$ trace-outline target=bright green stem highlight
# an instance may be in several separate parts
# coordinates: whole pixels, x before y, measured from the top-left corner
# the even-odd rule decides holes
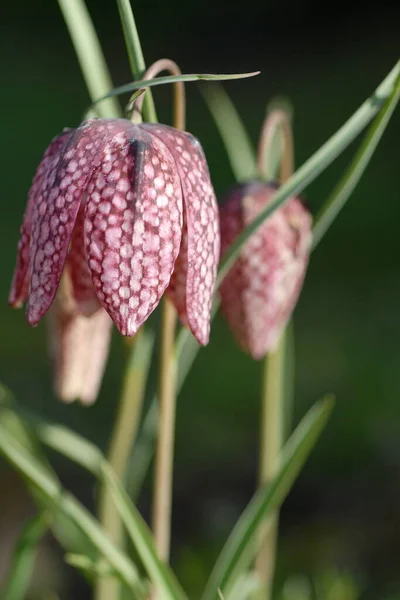
[[[145,392],[148,373],[150,366],[153,344],[153,336],[143,328],[136,334],[127,367],[120,400],[118,404],[118,411],[111,438],[108,455],[108,461],[117,477],[123,481],[132,449],[139,425]],[[115,509],[114,501],[107,485],[101,484],[99,492],[98,517],[101,524],[111,540],[119,547],[123,544],[123,527],[120,517]],[[109,600],[118,597],[119,582],[114,579],[99,578],[96,590],[96,600]]]
[[[49,524],[47,518],[43,515],[36,515],[27,522],[23,529],[15,549],[10,570],[10,576],[9,580],[1,591],[1,598],[4,600],[24,600],[26,597],[34,569],[38,545],[48,529]]]
[[[78,59],[92,102],[98,98],[104,96],[114,87],[109,73],[102,49],[88,11],[83,0],[58,0],[60,8],[71,37]],[[100,117],[118,117],[122,115],[118,101],[114,98],[110,98],[102,101],[96,108],[96,111]]]
[[[117,0],[117,3],[123,30],[127,50],[131,69],[133,75],[137,80],[144,74],[146,67],[139,37],[131,5],[129,0]],[[152,122],[157,122],[157,116],[151,92],[149,90],[144,99],[143,112],[146,120]]]

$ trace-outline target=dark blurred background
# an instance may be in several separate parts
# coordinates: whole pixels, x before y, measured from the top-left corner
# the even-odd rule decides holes
[[[290,575],[311,577],[315,581],[335,571],[352,578],[363,600],[400,598],[400,311],[400,281],[399,252],[400,185],[398,142],[400,115],[397,111],[366,173],[350,201],[313,256],[295,316],[296,369],[294,422],[298,421],[312,403],[327,391],[337,394],[335,413],[282,510],[278,582]],[[251,80],[227,83],[225,87],[237,105],[256,143],[267,103],[276,95],[288,97],[293,105],[296,163],[300,164],[340,126],[381,81],[399,57],[399,4],[385,1],[377,3],[270,0],[227,3],[220,0],[192,2],[154,0],[133,5],[148,65],[164,55],[177,61],[184,72],[236,72],[260,69],[263,74]],[[55,1],[5,3],[1,9],[0,59],[1,63],[1,177],[0,380],[11,388],[20,402],[69,425],[105,448],[118,395],[123,364],[122,342],[115,334],[112,354],[99,401],[92,409],[60,406],[52,396],[44,324],[30,330],[22,312],[8,309],[7,300],[20,224],[32,175],[49,140],[64,127],[77,125],[89,101],[70,40]],[[225,324],[217,318],[209,347],[201,351],[179,399],[176,446],[173,566],[194,600],[217,552],[255,488],[261,364],[252,362],[235,347]],[[202,140],[218,195],[233,181],[219,136],[194,83],[188,85],[188,129]],[[4,572],[18,528],[32,508],[16,476],[1,463],[0,524],[0,579]],[[89,6],[117,85],[131,80],[115,2],[92,0]],[[46,587],[59,587],[62,600],[90,598],[84,582],[73,572],[62,568],[62,556],[49,539],[42,550],[34,579],[39,599]],[[327,197],[355,151],[355,144],[306,190],[307,201],[314,212]],[[64,482],[86,503],[93,503],[93,489],[89,476],[68,463],[57,458]],[[159,117],[169,120],[170,89],[155,91]],[[150,480],[139,502],[144,514],[148,514]]]

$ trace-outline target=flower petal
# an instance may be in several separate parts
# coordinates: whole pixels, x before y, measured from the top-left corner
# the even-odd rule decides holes
[[[217,203],[204,153],[198,140],[188,133],[164,125],[142,124],[141,128],[158,137],[169,149],[175,160],[180,176],[184,205],[184,237],[179,256],[176,262],[171,287],[168,291],[184,323],[188,323],[193,334],[201,345],[208,344],[210,327],[210,315],[220,249],[219,218]]]
[[[85,247],[96,293],[99,299],[123,335],[133,336],[157,305],[169,282],[180,246],[182,229],[182,195],[178,176],[173,158],[165,145],[132,124],[130,130],[114,139],[107,149],[103,162],[89,185],[85,223]]]
[[[311,243],[311,217],[298,198],[293,197],[281,208],[276,211],[256,233],[252,235],[243,248],[238,259],[220,286],[221,309],[240,345],[256,359],[263,357],[266,353],[275,349],[281,334],[293,310],[299,296],[306,270]],[[226,251],[236,237],[258,214],[269,202],[276,190],[274,186],[258,182],[239,185],[231,191],[222,206],[220,212],[222,253]]]
[[[54,158],[45,175],[32,211],[32,231],[30,265],[30,282],[27,315],[28,322],[32,325],[36,324],[49,308],[54,298],[65,262],[76,218],[90,177],[101,159],[105,145],[121,131],[129,127],[129,121],[122,119],[97,119],[84,122],[73,134],[68,144]]]
[[[51,353],[54,369],[54,386],[56,395],[63,401],[68,402],[79,400],[85,404],[92,404],[97,398],[107,359],[112,328],[112,322],[108,314],[101,307],[89,317],[80,314],[72,295],[72,286],[68,276],[64,274],[61,284],[52,307],[48,315],[48,329]]]
[[[48,172],[52,167],[53,161],[72,136],[73,131],[70,129],[65,129],[62,133],[54,138],[48,147],[38,167],[31,186],[28,196],[28,201],[20,232],[20,239],[18,245],[17,263],[15,269],[9,297],[9,304],[14,307],[19,307],[27,300],[29,285],[29,279],[28,274],[30,251],[30,245],[32,222],[32,212],[42,188],[43,182]]]
[[[77,302],[79,311],[86,316],[90,316],[99,309],[100,304],[94,289],[91,273],[89,269],[84,244],[84,224],[85,206],[81,206],[79,210],[72,235],[70,248],[66,262],[66,268],[69,274],[72,285],[72,293],[76,302]]]

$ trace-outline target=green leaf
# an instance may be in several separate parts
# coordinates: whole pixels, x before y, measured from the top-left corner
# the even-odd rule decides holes
[[[259,214],[237,237],[223,257],[220,263],[216,287],[218,288],[225,276],[233,265],[241,249],[251,236],[266,220],[278,208],[291,196],[299,193],[308,185],[317,178],[320,173],[327,168],[342,151],[354,140],[380,109],[382,105],[391,94],[400,71],[400,60],[371,97],[367,99],[346,123],[309,159],[283,184],[275,194],[266,208],[262,210]]]
[[[208,81],[234,80],[252,77],[258,75],[260,71],[245,73],[237,74],[184,74],[177,76],[167,76],[157,77],[153,79],[146,80],[140,80],[123,85],[115,88],[105,95],[95,101],[92,106],[94,106],[108,98],[121,95],[143,88],[147,88],[165,84],[171,84],[181,82]]]
[[[107,578],[115,578],[117,575],[115,571],[106,560],[102,559],[96,561],[85,555],[73,553],[67,553],[64,557],[65,562],[71,566],[81,571],[84,575],[89,576],[90,579],[94,579],[98,577]]]
[[[20,443],[4,426],[0,423],[0,451],[7,459],[42,495],[47,500],[50,510],[53,505],[62,515],[74,523],[85,535],[93,545],[115,570],[123,582],[135,592],[143,590],[136,567],[119,549],[114,546],[100,528],[95,518],[70,494],[62,488],[56,478],[51,475],[36,458],[28,452]]]
[[[7,582],[1,593],[2,600],[24,600],[28,591],[33,572],[36,556],[38,544],[47,531],[49,526],[49,519],[45,514],[36,515],[30,519],[23,529],[15,549]]]
[[[237,181],[244,181],[257,175],[255,152],[247,131],[242,120],[233,103],[221,84],[211,85],[204,84],[200,89],[209,110],[213,117],[222,139],[232,171]]]
[[[280,456],[278,472],[267,488],[262,488],[257,491],[237,522],[222,551],[209,578],[202,600],[215,600],[218,587],[227,595],[239,577],[248,567],[251,563],[257,550],[258,534],[261,525],[268,516],[272,514],[282,504],[324,427],[333,408],[333,398],[328,397],[315,405],[302,420],[284,447]]]
[[[369,130],[349,168],[341,179],[317,216],[315,222],[313,233],[313,249],[317,246],[351,195],[366,169],[389,122],[399,100],[400,96],[400,77],[398,77],[393,90]]]
[[[108,465],[104,464],[103,468],[104,480],[107,487],[114,500],[115,505],[126,528],[132,542],[149,576],[160,595],[163,600],[185,600],[186,596],[176,580],[174,575],[168,566],[158,558],[153,542],[152,535],[146,524],[138,511]]]

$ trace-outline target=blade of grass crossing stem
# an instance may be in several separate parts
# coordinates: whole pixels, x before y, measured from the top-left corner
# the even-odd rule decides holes
[[[187,597],[181,589],[172,572],[168,566],[158,558],[157,553],[155,549],[150,531],[134,505],[108,465],[105,464],[103,468],[104,481],[108,488],[110,494],[113,498],[117,509],[137,552],[140,557],[149,576],[163,600],[185,600]]]
[[[143,79],[125,84],[121,86],[114,88],[102,97],[96,98],[90,108],[94,107],[99,103],[104,101],[105,99],[121,95],[139,90],[142,88],[149,88],[161,85],[170,84],[181,82],[209,81],[235,80],[253,77],[259,74],[259,71],[235,74],[187,74],[177,75],[159,76],[152,79]]]
[[[257,533],[264,520],[280,506],[288,493],[324,427],[333,408],[333,397],[327,397],[313,406],[297,427],[282,450],[279,461],[279,469],[268,487],[257,491],[237,522],[224,547],[209,578],[202,600],[214,600],[217,596],[217,589],[221,589],[223,593],[227,595],[239,576],[247,569],[254,557],[256,550]]]
[[[354,140],[377,113],[387,99],[392,93],[400,71],[400,60],[371,97],[369,97],[345,124],[287,180],[274,195],[270,203],[237,237],[220,262],[217,280],[217,289],[234,263],[241,249],[251,236],[277,208],[284,204],[290,196],[298,194],[335,160],[338,155]]]
[[[367,133],[349,168],[339,182],[317,216],[315,222],[313,233],[313,248],[316,247],[343,207],[361,178],[367,167],[389,122],[399,100],[400,96],[400,77],[398,77],[392,93],[386,101],[382,109]]]
[[[256,163],[255,152],[248,133],[240,116],[229,96],[225,91],[222,85],[217,84],[215,85],[203,85],[200,89],[207,106],[215,122],[223,142],[234,177],[238,181],[244,181],[256,175]]]
[[[124,583],[134,592],[142,592],[142,585],[136,568],[129,558],[114,546],[100,528],[96,520],[72,495],[64,491],[56,479],[50,475],[36,459],[26,451],[22,445],[0,424],[0,451],[15,468],[32,484],[37,488],[40,493],[64,515],[76,524],[109,563]]]
[[[48,530],[49,522],[45,514],[32,517],[24,527],[17,543],[12,560],[8,581],[2,591],[0,596],[4,600],[24,600],[28,592],[33,572],[39,543]]]

